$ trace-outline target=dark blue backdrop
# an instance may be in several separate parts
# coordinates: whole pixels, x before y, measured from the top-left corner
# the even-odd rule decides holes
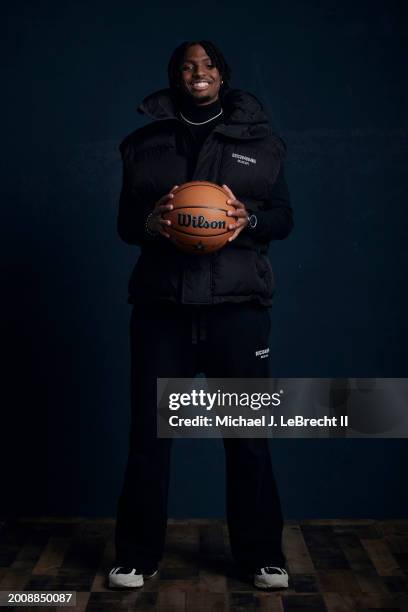
[[[135,111],[141,97],[166,85],[166,63],[173,48],[186,38],[212,38],[223,50],[234,70],[233,86],[249,89],[263,101],[275,127],[288,144],[287,174],[295,212],[296,229],[288,240],[272,245],[271,254],[278,285],[273,315],[272,354],[274,373],[279,376],[407,376],[406,279],[407,241],[402,229],[406,220],[407,150],[406,14],[403,1],[292,1],[202,4],[159,2],[16,2],[2,10],[2,151],[1,184],[3,211],[2,265],[2,345],[4,353],[1,432],[3,497],[0,513],[37,514],[114,515],[126,459],[129,418],[129,369],[127,281],[139,251],[120,242],[115,230],[121,175],[118,143],[144,121]],[[270,445],[286,517],[406,517],[407,493],[403,486],[408,454],[405,440],[279,440]],[[224,510],[223,444],[217,440],[177,442],[174,448],[170,510],[172,517],[223,516]]]

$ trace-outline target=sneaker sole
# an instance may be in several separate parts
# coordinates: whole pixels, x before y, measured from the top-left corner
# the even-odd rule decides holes
[[[259,583],[255,578],[254,583],[255,587],[259,589],[266,590],[273,590],[284,589],[288,588],[288,578],[286,581],[282,581],[280,584],[272,585],[268,585],[264,583],[259,581]]]

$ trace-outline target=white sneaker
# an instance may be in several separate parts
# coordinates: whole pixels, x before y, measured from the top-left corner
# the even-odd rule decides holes
[[[114,567],[109,573],[109,588],[129,588],[142,587],[144,583],[144,579],[150,579],[158,573],[157,569],[152,571],[151,573],[145,574],[135,568],[119,566],[121,567]]]
[[[260,568],[255,572],[254,577],[254,583],[256,587],[264,589],[273,588],[288,588],[288,574],[285,569],[279,567],[269,566]]]

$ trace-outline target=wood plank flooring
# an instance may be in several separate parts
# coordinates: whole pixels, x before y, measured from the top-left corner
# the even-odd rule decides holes
[[[264,592],[254,588],[250,579],[237,573],[229,552],[227,528],[223,520],[169,521],[165,553],[158,576],[146,582],[142,589],[119,592],[106,588],[106,575],[114,560],[113,534],[114,520],[37,518],[0,522],[0,590],[71,590],[77,592],[77,605],[66,609],[75,612],[157,611],[162,612],[349,612],[408,611],[408,521],[334,520],[286,521],[284,533],[284,547],[290,575],[290,588],[284,591]],[[62,608],[14,607],[13,610],[58,610]]]

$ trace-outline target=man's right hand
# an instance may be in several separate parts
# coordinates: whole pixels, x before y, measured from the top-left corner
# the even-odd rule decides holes
[[[171,221],[162,218],[163,214],[173,209],[171,201],[174,197],[173,192],[179,185],[174,185],[170,192],[159,199],[156,203],[152,212],[148,217],[147,226],[150,232],[154,233],[158,233],[170,239],[170,235],[166,232],[166,228],[171,225]]]

